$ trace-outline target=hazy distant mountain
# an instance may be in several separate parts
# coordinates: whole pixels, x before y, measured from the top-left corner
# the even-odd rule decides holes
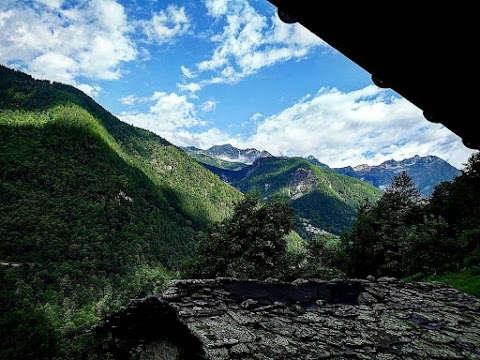
[[[231,161],[241,162],[247,164],[251,164],[259,158],[271,157],[272,155],[266,151],[260,151],[256,149],[252,148],[244,149],[240,149],[236,148],[229,144],[225,144],[223,145],[216,145],[206,150],[209,154],[216,157],[224,160]]]
[[[377,166],[361,165],[353,167],[332,168],[321,162],[315,157],[311,155],[305,159],[315,165],[332,170],[340,174],[350,176],[364,181],[382,190],[390,184],[393,176],[401,171],[405,171],[410,175],[423,196],[429,196],[433,191],[435,186],[444,181],[450,181],[462,172],[447,162],[435,156],[415,156],[401,161],[389,160]],[[190,155],[205,165],[210,170],[218,175],[225,181],[230,183],[237,180],[250,170],[245,165],[251,165],[257,158],[272,157],[268,152],[255,149],[248,149],[244,150],[238,149],[228,144],[212,146],[209,150],[203,150],[192,147],[184,148]]]
[[[385,189],[391,182],[392,177],[399,172],[406,171],[410,176],[423,196],[429,196],[433,191],[435,186],[444,181],[450,181],[456,176],[460,175],[461,171],[451,165],[447,162],[435,156],[416,156],[400,161],[390,160],[386,161],[379,165],[375,166],[361,165],[355,167],[331,168],[336,172],[363,180],[381,189]]]
[[[202,163],[214,166],[219,168],[231,170],[240,170],[247,165],[253,164],[257,159],[262,158],[271,157],[272,155],[266,151],[260,151],[254,148],[244,149],[239,149],[229,144],[222,145],[215,145],[205,150],[190,146],[182,148],[193,157]]]
[[[206,150],[200,149],[193,146],[183,147],[183,148],[191,157],[195,159],[203,165],[206,166],[214,166],[212,167],[228,170],[238,171],[249,165],[245,164],[247,163],[228,160],[224,160],[219,157],[212,155]]]

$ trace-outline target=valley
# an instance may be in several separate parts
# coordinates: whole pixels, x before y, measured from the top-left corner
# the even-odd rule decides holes
[[[271,276],[292,280],[298,277],[328,279],[340,276],[392,275],[401,277],[440,274],[460,273],[460,266],[468,270],[468,276],[477,277],[478,259],[478,159],[474,156],[464,173],[435,157],[414,158],[387,162],[376,167],[331,168],[312,157],[275,157],[266,151],[221,145],[205,150],[178,147],[150,131],[134,127],[121,121],[77,88],[60,83],[35,79],[24,73],[0,65],[0,195],[2,206],[0,217],[0,310],[1,359],[97,359],[105,350],[105,340],[95,338],[89,330],[131,301],[164,291],[171,280],[180,279],[186,274],[201,277],[193,265],[200,258],[212,267],[212,274],[225,275],[214,263],[241,271],[254,270],[255,263],[267,267]],[[474,283],[468,291],[476,295],[477,287]],[[235,259],[222,258],[223,254],[235,254]],[[283,212],[294,218],[282,219]],[[417,184],[425,191],[417,193]]]

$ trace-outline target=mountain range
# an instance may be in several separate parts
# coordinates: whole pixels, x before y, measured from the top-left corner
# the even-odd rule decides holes
[[[0,357],[7,359],[45,359],[70,358],[69,351],[76,352],[75,334],[82,334],[104,315],[132,298],[145,296],[153,292],[179,269],[182,262],[193,253],[199,230],[232,214],[234,204],[243,198],[241,192],[222,181],[179,148],[151,132],[131,126],[121,121],[81,91],[69,85],[35,79],[25,73],[0,66],[0,265]],[[30,357],[20,355],[36,354]]]
[[[192,246],[194,232],[208,223],[222,219],[230,213],[234,203],[243,197],[238,191],[222,181],[190,158],[184,151],[151,132],[131,126],[119,120],[82,92],[72,86],[36,80],[25,74],[2,67],[0,71],[1,80],[0,97],[0,170],[2,201],[2,215],[0,219],[0,231],[5,239],[13,241],[14,254],[4,240],[0,244],[0,257],[4,259],[29,256],[39,261],[49,241],[43,233],[71,238],[68,248],[75,247],[75,239],[95,239],[101,234],[105,243],[118,242],[129,233],[139,232],[134,237],[141,237],[146,252],[148,247],[163,248],[155,255],[172,259],[186,251],[185,246]],[[73,226],[77,221],[82,227]],[[54,224],[47,220],[56,219]]]
[[[34,79],[30,75],[0,66],[0,235],[0,359],[63,359],[82,358],[78,352],[92,345],[86,336],[95,324],[131,299],[157,293],[167,280],[178,277],[183,263],[194,251],[197,241],[209,224],[223,220],[232,214],[235,204],[244,198],[245,193],[258,192],[262,199],[282,198],[287,200],[297,212],[299,234],[306,239],[325,233],[340,234],[353,224],[360,204],[366,199],[374,201],[382,195],[382,190],[367,181],[366,169],[344,168],[345,174],[320,163],[314,158],[280,158],[256,149],[239,150],[231,146],[215,146],[204,152],[194,148],[182,149],[151,132],[125,124],[77,88],[60,83]],[[402,168],[391,162],[382,172],[397,171]],[[443,162],[432,161],[431,172],[443,174],[437,167]]]
[[[2,200],[0,259],[12,263],[41,263],[54,265],[67,259],[81,267],[84,257],[103,248],[102,260],[87,271],[116,268],[133,269],[137,263],[161,264],[174,269],[194,249],[197,233],[211,223],[219,221],[231,214],[235,203],[240,200],[245,192],[259,191],[264,199],[280,196],[289,200],[298,211],[297,215],[307,236],[324,231],[339,233],[351,227],[361,200],[378,198],[381,192],[366,182],[314,165],[311,160],[296,158],[276,158],[267,152],[254,149],[241,150],[227,145],[213,147],[205,151],[193,148],[182,149],[153,133],[122,122],[88,96],[74,87],[60,83],[34,79],[30,75],[0,66],[0,192]],[[224,173],[221,179],[216,175],[220,167]]]
[[[450,181],[455,177],[461,174],[461,171],[440,158],[435,156],[416,156],[399,161],[393,160],[386,161],[376,166],[361,165],[353,167],[334,168],[336,172],[363,180],[381,189],[385,189],[390,183],[392,177],[396,174],[403,171],[407,172],[414,182],[417,188],[423,196],[427,196],[432,193],[436,185],[443,181]]]
[[[271,157],[272,155],[266,151],[260,151],[254,148],[244,149],[239,149],[229,144],[222,145],[215,145],[205,150],[200,149],[193,146],[183,147],[183,148],[188,154],[202,163],[225,169],[237,171],[242,169],[247,165],[253,164],[257,159],[262,158]]]
[[[399,161],[389,160],[377,165],[372,166],[366,165],[350,166],[338,168],[332,168],[312,156],[304,158],[311,163],[322,168],[331,170],[337,173],[362,180],[382,190],[386,189],[390,183],[393,176],[398,173],[404,171],[408,173],[423,196],[427,196],[432,193],[436,185],[443,181],[450,181],[455,177],[461,174],[461,171],[440,158],[435,156],[416,156]],[[249,174],[250,169],[254,167],[253,163],[258,159],[272,157],[271,153],[254,149],[240,150],[228,144],[214,146],[206,150],[202,150],[194,147],[184,148],[187,152],[210,170],[218,175],[225,181],[229,183],[237,182]],[[236,154],[248,154],[249,156],[240,156]],[[249,161],[241,161],[247,157]]]
[[[184,148],[185,151],[224,181],[244,193],[257,192],[264,200],[278,197],[287,198],[299,217],[297,231],[303,238],[308,239],[316,235],[326,233],[339,234],[350,228],[354,221],[357,209],[365,199],[376,201],[390,184],[393,176],[403,171],[408,173],[423,196],[428,196],[441,181],[450,181],[462,172],[436,156],[416,156],[401,161],[389,160],[377,166],[362,165],[354,167],[332,168],[310,155],[306,158],[296,157],[275,157],[266,151],[260,151],[256,149],[238,149],[229,144],[223,144],[204,150],[193,147]]]
[[[351,227],[361,200],[378,198],[380,191],[367,183],[320,167],[302,158],[276,158],[267,152],[254,149],[241,150],[227,145],[213,147],[205,151],[193,148],[183,149],[150,132],[122,122],[88,96],[74,87],[60,83],[34,79],[30,75],[0,66],[0,193],[2,200],[0,259],[12,263],[38,263],[54,265],[67,259],[81,267],[85,257],[102,249],[103,259],[87,270],[134,269],[137,263],[162,264],[173,269],[192,252],[198,231],[232,213],[234,204],[240,200],[245,192],[260,190],[264,199],[280,196],[289,199],[297,210],[301,229],[310,229],[308,235],[324,231],[338,233]],[[221,180],[217,175],[219,167],[227,168]],[[235,178],[224,181],[230,172]]]

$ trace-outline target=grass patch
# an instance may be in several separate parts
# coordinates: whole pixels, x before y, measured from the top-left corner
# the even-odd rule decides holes
[[[405,281],[432,281],[441,282],[451,286],[455,288],[460,291],[473,295],[480,298],[480,267],[473,267],[461,271],[451,272],[447,272],[443,274],[439,275],[430,275],[418,274],[405,278]]]

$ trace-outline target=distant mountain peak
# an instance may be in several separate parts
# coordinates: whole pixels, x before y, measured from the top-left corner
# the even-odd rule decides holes
[[[340,168],[331,168],[327,165],[321,162],[314,155],[310,155],[303,159],[314,165],[345,175],[359,179],[383,190],[389,186],[394,175],[402,171],[406,171],[412,178],[422,195],[427,196],[432,193],[436,185],[443,181],[451,181],[455,176],[460,175],[461,171],[442,159],[433,155],[421,156],[417,155],[401,160],[388,160],[378,165],[372,165],[362,164],[354,167],[348,166]],[[280,159],[286,159],[290,158],[286,156],[280,157],[274,157],[269,153],[265,151],[260,151],[254,148],[243,149],[239,149],[229,144],[211,146],[208,150],[200,150],[212,158],[223,160],[225,162],[221,165],[210,163],[209,164],[223,169],[234,170],[241,170],[248,171],[247,167],[251,165],[258,166],[261,161],[273,158]],[[236,176],[231,173],[226,177],[231,178],[236,178],[239,173]],[[235,168],[232,163],[236,163]]]
[[[251,164],[255,162],[258,158],[272,157],[272,155],[266,151],[260,151],[254,148],[240,149],[235,147],[230,144],[225,144],[221,145],[215,145],[204,151],[211,156],[218,158],[222,160],[234,162],[239,162],[247,164]]]
[[[392,177],[396,174],[402,171],[406,171],[412,178],[422,195],[427,196],[432,193],[436,185],[443,181],[449,181],[461,173],[460,170],[454,167],[447,162],[438,157],[433,155],[423,156],[416,155],[412,157],[398,161],[394,159],[385,161],[379,165],[373,166],[363,164],[353,167],[347,167],[335,169],[338,173],[358,178],[371,184],[381,189],[385,189],[391,182]]]
[[[356,166],[352,168],[353,171],[358,172],[363,171],[367,171],[371,169],[373,167],[366,164],[362,164],[357,166]]]
[[[311,163],[318,166],[328,169],[330,169],[331,168],[327,165],[321,162],[315,157],[312,155],[308,155],[306,159],[307,160]]]
[[[240,150],[230,144],[226,143],[228,144],[216,145],[214,145],[207,149],[206,151],[210,152],[217,151],[238,151]]]
[[[443,162],[445,161],[436,156],[432,155],[423,156],[415,155],[415,156],[401,160],[388,160],[377,166],[382,167],[392,167],[405,166],[409,166],[417,164],[425,164],[423,165],[430,164],[436,162]]]

